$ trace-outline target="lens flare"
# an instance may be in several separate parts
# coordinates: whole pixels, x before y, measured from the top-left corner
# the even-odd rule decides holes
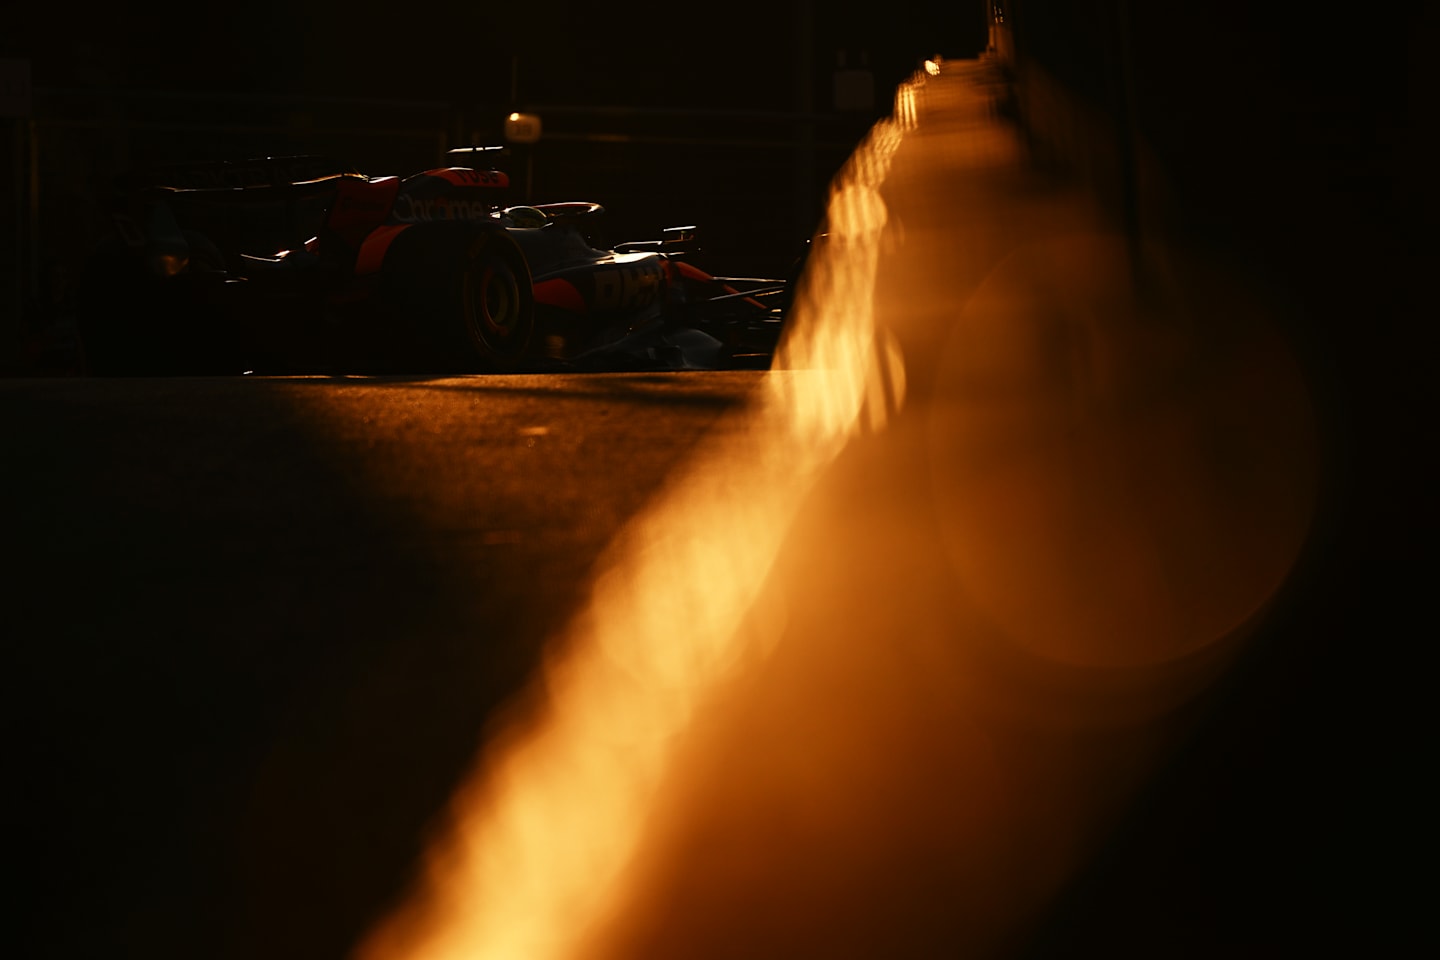
[[[991,955],[1062,885],[1165,737],[1164,717],[1217,675],[1234,640],[1280,586],[1300,549],[1314,502],[1312,432],[1300,374],[1259,310],[1191,261],[1117,241],[1097,221],[1094,205],[1039,188],[1021,169],[1018,137],[995,119],[992,76],[977,62],[947,61],[938,76],[920,69],[836,178],[775,366],[754,406],[716,438],[606,552],[585,608],[551,645],[543,668],[492,738],[427,854],[418,888],[357,947],[357,960],[613,957]]]

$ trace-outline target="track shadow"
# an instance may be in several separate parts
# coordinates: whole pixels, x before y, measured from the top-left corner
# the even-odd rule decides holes
[[[3,593],[9,654],[16,870],[21,891],[14,951],[26,957],[313,957],[342,955],[370,918],[401,891],[429,821],[443,807],[495,711],[530,673],[541,643],[579,602],[588,567],[613,534],[737,394],[699,396],[673,404],[694,422],[669,446],[651,439],[648,456],[625,456],[624,484],[590,486],[583,512],[558,513],[545,486],[576,451],[560,447],[532,464],[534,483],[483,480],[460,455],[413,453],[440,499],[433,502],[406,465],[416,400],[408,385],[370,420],[335,426],[300,396],[326,381],[175,380],[12,381],[0,409],[11,464],[0,476],[0,496],[19,506],[7,538],[12,566]],[[576,394],[580,403],[642,399],[661,416],[664,385],[608,382]],[[428,395],[420,404],[470,403],[464,389]]]

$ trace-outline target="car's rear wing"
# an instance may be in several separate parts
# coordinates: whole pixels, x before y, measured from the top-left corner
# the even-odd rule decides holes
[[[315,235],[341,183],[350,179],[369,180],[355,168],[326,157],[305,155],[173,164],[142,169],[116,177],[110,199],[116,224],[145,222],[159,206],[183,228],[204,235],[227,256],[295,247]]]
[[[305,186],[342,177],[363,177],[362,173],[354,167],[323,156],[302,155],[202,162],[168,165],[117,177],[117,185],[122,191],[139,190],[157,190],[171,192],[203,192],[271,190]]]

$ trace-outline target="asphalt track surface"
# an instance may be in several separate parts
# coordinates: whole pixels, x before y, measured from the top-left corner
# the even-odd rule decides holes
[[[877,196],[890,217],[870,232],[879,252],[879,338],[904,358],[903,392],[892,369],[868,425],[816,470],[811,488],[781,534],[761,598],[787,607],[784,633],[770,658],[688,732],[673,774],[661,788],[632,906],[601,931],[594,956],[1294,956],[1414,945],[1415,893],[1398,870],[1413,839],[1412,702],[1392,683],[1412,580],[1391,537],[1415,478],[1396,479],[1405,420],[1363,422],[1383,405],[1334,394],[1335,371],[1307,366],[1317,347],[1228,320],[1215,334],[1225,348],[1176,368],[1206,388],[1147,417],[1088,407],[1094,418],[1057,430],[1049,376],[1074,363],[1073,338],[1011,337],[984,322],[990,316],[1029,317],[1081,290],[1104,308],[1067,319],[1103,342],[1131,301],[1115,293],[1119,248],[1081,202],[1013,167],[1003,151],[979,163],[969,94],[939,85]],[[779,371],[546,377],[12,381],[0,384],[12,534],[5,551],[16,956],[344,957],[408,890],[428,830],[507,704],[536,675],[541,649],[585,608],[595,565],[624,528],[705,458],[742,441]],[[1211,623],[1164,655],[1115,639],[1106,604],[1075,604],[1066,571],[1103,599],[1125,598],[1106,561],[1127,561],[1136,515],[1105,481],[1177,481],[1186,504],[1219,529],[1149,545],[1178,570],[1187,622]],[[1013,538],[1011,491],[1050,517],[1059,531],[1098,539],[1097,563],[1045,566],[1044,531]],[[1174,259],[1180,288],[1256,317],[1242,284]],[[1012,298],[1042,286],[1021,248],[1059,252],[1061,288],[1032,301]],[[1210,599],[1247,606],[1260,582],[1259,618],[1210,615],[1184,587],[1207,582]],[[927,260],[905,254],[947,250],[944,291],[924,296]],[[1266,481],[1187,456],[1187,437],[1225,463],[1259,463]],[[1074,403],[1112,402],[1139,381],[1121,380],[1116,394],[1071,384]],[[1045,478],[1082,464],[1056,506]],[[1111,356],[1119,368],[1158,349],[1149,339]],[[1075,613],[1080,627],[1052,645],[1054,616]],[[1076,525],[1067,505],[1095,508],[1106,524]],[[1249,378],[1227,358],[1246,355],[1272,376]]]
[[[543,638],[574,607],[594,557],[691,449],[745,401],[761,373],[378,381],[203,379],[37,381],[4,383],[4,434],[25,471],[7,470],[4,488],[12,513],[7,603],[15,771],[11,795],[22,812],[10,862],[21,869],[23,956],[337,956],[408,871],[418,828],[443,800],[474,749],[486,716],[529,670]]]

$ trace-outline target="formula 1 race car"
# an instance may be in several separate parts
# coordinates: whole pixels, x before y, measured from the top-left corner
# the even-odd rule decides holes
[[[783,279],[716,277],[688,262],[697,238],[694,226],[669,228],[654,240],[600,246],[592,229],[605,211],[593,201],[508,205],[509,177],[492,163],[501,148],[473,147],[449,152],[476,165],[440,167],[406,177],[373,177],[315,156],[192,165],[124,186],[114,214],[118,233],[96,259],[79,296],[79,325],[90,374],[520,371],[524,370],[767,366],[783,323],[790,283]]]

